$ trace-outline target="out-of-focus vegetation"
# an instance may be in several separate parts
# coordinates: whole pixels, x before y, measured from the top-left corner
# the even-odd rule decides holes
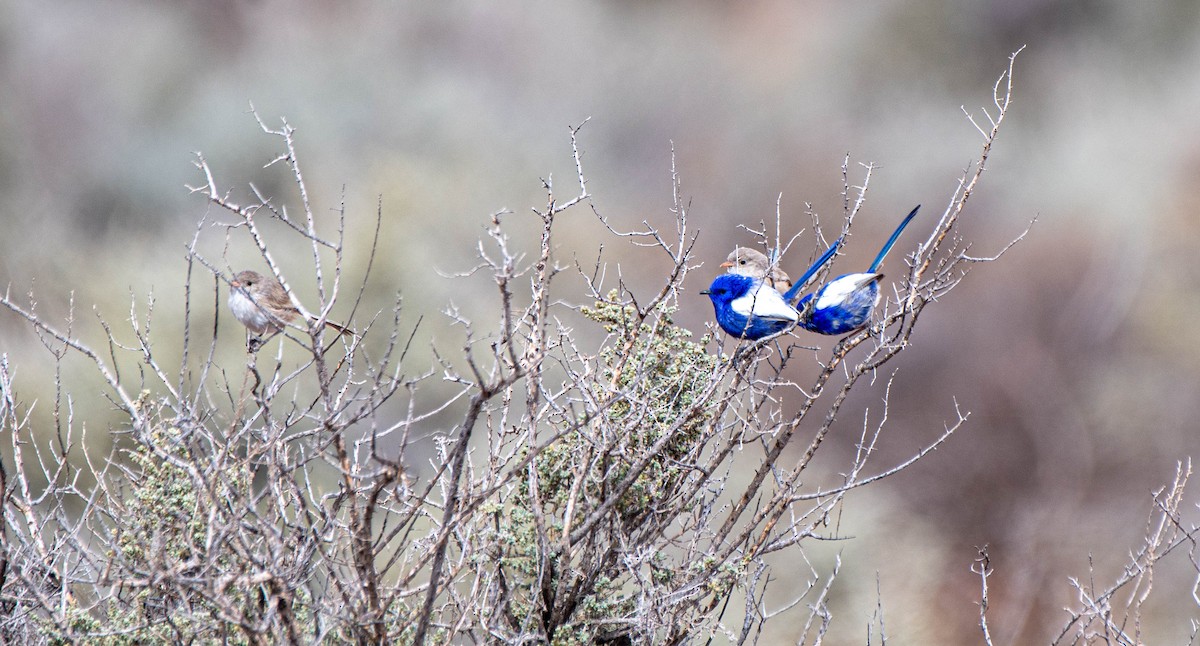
[[[230,186],[252,181],[265,194],[291,195],[285,171],[261,168],[274,153],[247,112],[250,101],[267,120],[283,114],[298,130],[316,210],[347,206],[350,239],[367,247],[378,202],[385,218],[371,304],[385,309],[398,289],[408,311],[425,313],[421,340],[460,342],[437,312],[451,302],[471,317],[494,310],[493,294],[441,274],[468,269],[489,212],[539,203],[545,192],[531,177],[571,178],[574,170],[562,149],[568,126],[591,117],[582,142],[598,207],[625,224],[669,216],[671,147],[712,272],[731,248],[752,238],[736,227],[773,219],[780,192],[785,234],[812,225],[805,204],[828,218],[841,211],[841,159],[877,162],[868,208],[835,271],[858,269],[911,203],[942,204],[979,138],[958,108],[989,104],[991,83],[1013,49],[1028,44],[1017,66],[1016,102],[965,227],[988,256],[1038,216],[1032,235],[929,314],[896,367],[902,376],[891,395],[883,460],[907,455],[940,433],[956,401],[973,415],[965,430],[915,468],[855,499],[836,531],[853,539],[831,545],[823,570],[839,551],[845,564],[832,592],[835,642],[858,642],[881,594],[889,635],[911,643],[968,643],[977,637],[976,578],[968,569],[980,544],[991,545],[991,629],[1001,642],[1048,642],[1065,623],[1069,575],[1087,578],[1090,554],[1099,580],[1112,580],[1143,530],[1152,490],[1172,480],[1176,461],[1199,452],[1200,365],[1189,325],[1200,312],[1194,256],[1200,237],[1195,201],[1200,143],[1192,115],[1200,97],[1200,5],[1184,0],[1138,3],[1035,0],[1014,3],[921,1],[855,6],[833,3],[535,2],[516,7],[483,3],[110,3],[62,5],[16,0],[0,14],[0,278],[17,294],[33,289],[43,315],[64,317],[73,293],[80,336],[104,339],[92,309],[115,321],[154,290],[156,334],[168,339],[181,316],[185,245],[210,207],[182,187],[199,181],[191,151],[203,150]],[[47,420],[54,379],[37,338],[14,316],[2,315],[0,345]],[[1158,597],[1143,619],[1146,643],[1182,643],[1196,604],[1183,593]],[[558,258],[594,259],[597,221],[582,218],[559,238]],[[108,403],[77,392],[75,416],[88,421],[90,441],[105,441]],[[222,308],[223,362],[239,366],[243,332]],[[674,316],[685,327],[699,330],[712,311],[699,294]],[[827,442],[850,456],[862,416],[844,415],[846,427]],[[1194,572],[1161,571],[1154,585],[1188,591]],[[884,380],[851,402],[877,417]],[[783,578],[767,589],[771,604],[796,596]],[[640,260],[624,274],[634,284],[657,269]],[[249,246],[229,253],[254,268],[260,260]],[[581,301],[563,280],[559,298]],[[302,293],[309,276],[289,277]],[[794,272],[806,257],[784,262]]]

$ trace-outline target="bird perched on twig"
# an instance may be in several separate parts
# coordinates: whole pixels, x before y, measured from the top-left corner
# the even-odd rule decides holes
[[[238,273],[230,282],[229,306],[235,317],[257,337],[267,334],[272,335],[281,331],[285,325],[301,317],[301,313],[293,304],[282,284],[274,278],[264,276],[249,269]],[[352,331],[334,322],[324,321],[325,325],[341,334],[353,336]]]
[[[713,304],[716,318],[721,328],[733,336],[752,340],[761,338],[783,331],[799,320],[799,312],[790,304],[807,281],[832,259],[843,241],[840,237],[805,273],[789,290],[782,294],[767,283],[764,276],[754,276],[737,273],[728,273],[718,276],[707,289],[700,293],[708,295]]]
[[[896,242],[901,233],[918,212],[920,204],[907,215],[884,245],[866,272],[842,275],[829,282],[814,293],[804,297],[797,306],[799,313],[799,325],[807,330],[821,334],[838,335],[851,332],[866,325],[879,299],[879,283],[884,274],[877,272],[887,254]]]
[[[793,284],[787,273],[782,270],[777,263],[772,263],[766,255],[754,249],[743,247],[737,247],[728,256],[726,262],[722,263],[719,267],[727,269],[728,273],[749,276],[753,278],[761,278],[769,285],[781,293],[788,291]]]

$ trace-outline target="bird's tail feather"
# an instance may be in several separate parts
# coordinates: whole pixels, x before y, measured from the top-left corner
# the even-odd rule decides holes
[[[895,243],[902,232],[909,223],[915,216],[919,210],[921,205],[917,205],[906,217],[899,225],[885,244],[875,259],[871,266],[867,269],[866,273],[875,273],[887,254]]]
[[[817,259],[814,263],[803,275],[793,282],[792,286],[784,295],[784,299],[789,303],[793,303],[796,301],[800,291],[804,288],[807,282],[826,264],[831,260],[838,250],[843,241],[843,237],[839,237],[822,256]]]
[[[337,331],[342,335],[354,337],[355,336],[354,332],[347,328],[339,324],[338,324],[328,320],[324,322],[326,326]]]

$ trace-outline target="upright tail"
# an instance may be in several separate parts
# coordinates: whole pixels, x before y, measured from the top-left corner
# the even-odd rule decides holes
[[[820,256],[808,270],[794,282],[792,286],[784,295],[784,300],[791,304],[794,304],[800,291],[804,288],[807,282],[826,264],[833,258],[843,242],[843,238],[839,237],[822,256]]]
[[[893,246],[904,229],[915,216],[921,207],[918,204],[906,217],[900,224],[893,233],[882,248],[872,264],[865,273],[876,273],[879,267],[887,254]]]

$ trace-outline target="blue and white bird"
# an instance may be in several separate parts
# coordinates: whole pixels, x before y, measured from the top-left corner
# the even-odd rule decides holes
[[[834,257],[842,241],[840,237],[793,285],[786,293],[781,294],[760,277],[731,273],[722,274],[715,279],[707,290],[700,292],[709,296],[713,304],[717,321],[721,328],[733,336],[753,340],[759,339],[785,330],[799,321],[799,312],[790,304],[808,280]]]
[[[814,293],[804,297],[796,307],[800,315],[798,321],[799,325],[809,331],[829,335],[838,335],[852,332],[867,324],[880,297],[878,284],[884,275],[877,271],[902,232],[919,211],[920,204],[907,215],[884,245],[866,272],[842,275],[829,282]]]

